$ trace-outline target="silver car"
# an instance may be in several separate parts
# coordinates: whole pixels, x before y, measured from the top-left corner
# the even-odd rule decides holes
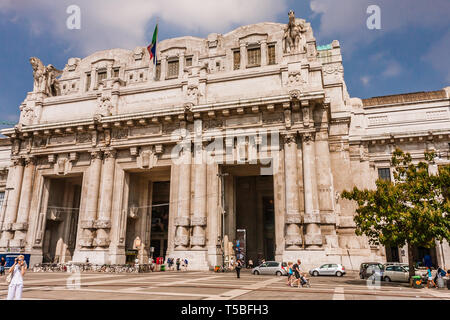
[[[267,274],[280,276],[287,275],[287,265],[285,262],[267,261],[256,267],[252,269],[252,274],[256,275],[263,274]]]
[[[391,264],[386,264],[385,271],[384,270],[383,280],[387,282],[392,282],[390,281],[399,282],[409,282],[409,266],[406,264],[393,263]],[[415,269],[415,275],[421,276],[423,280],[427,281],[426,280],[427,276],[427,271]]]
[[[314,276],[325,275],[331,275],[340,277],[344,275],[346,272],[344,267],[340,264],[325,264],[317,268],[315,268],[309,271],[310,275]]]

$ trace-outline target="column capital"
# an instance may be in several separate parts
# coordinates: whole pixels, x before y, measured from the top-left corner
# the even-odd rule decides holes
[[[104,159],[115,159],[117,155],[117,150],[115,149],[107,149],[109,150],[104,150]]]
[[[303,143],[307,143],[307,144],[314,141],[315,137],[315,134],[311,132],[307,132],[303,134],[302,135],[302,141]]]
[[[282,135],[283,139],[284,139],[284,143],[287,144],[295,143],[296,141],[296,134],[294,133],[286,133]]]
[[[103,155],[101,151],[91,151],[90,154],[91,160],[99,159],[101,160]]]
[[[34,165],[36,164],[36,157],[34,156],[28,156],[26,157],[25,158],[25,166]]]
[[[13,164],[13,166],[24,166],[24,159],[20,157],[14,157],[16,158],[12,158],[11,160]]]

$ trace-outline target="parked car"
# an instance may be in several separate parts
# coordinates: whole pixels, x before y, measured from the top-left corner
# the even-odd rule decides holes
[[[287,265],[285,262],[267,261],[256,267],[252,269],[252,274],[256,275],[263,274],[267,274],[280,276],[287,275]]]
[[[387,282],[392,282],[390,281],[399,282],[409,282],[409,266],[406,264],[401,264],[398,263],[394,264],[386,264],[383,276],[383,280]],[[422,279],[426,281],[427,277],[427,271],[416,269],[415,270],[415,275],[418,275],[422,277]]]
[[[364,263],[361,263],[359,273],[360,279],[366,279],[373,275],[374,274],[382,279],[383,278],[384,266],[382,263],[376,262],[368,262]]]
[[[325,275],[331,275],[340,277],[344,275],[346,272],[344,267],[340,264],[325,264],[317,268],[312,269],[309,271],[310,275],[314,276]]]

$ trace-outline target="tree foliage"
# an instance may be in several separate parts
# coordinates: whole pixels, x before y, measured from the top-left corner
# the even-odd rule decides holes
[[[357,205],[356,214],[354,218],[356,225],[356,235],[367,235],[370,244],[380,244],[388,246],[401,246],[408,245],[411,269],[412,254],[411,250],[412,246],[434,247],[436,241],[450,240],[450,165],[439,167],[439,174],[430,173],[435,153],[425,153],[425,160],[413,165],[411,155],[396,148],[390,161],[393,169],[394,182],[381,179],[376,180],[376,190],[360,190],[356,187],[352,190],[341,193],[343,198],[356,201]]]

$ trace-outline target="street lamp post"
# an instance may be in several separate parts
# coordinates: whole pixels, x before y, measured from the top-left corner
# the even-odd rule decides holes
[[[225,262],[224,250],[225,242],[224,244],[225,228],[225,212],[226,214],[225,205],[225,192],[224,188],[225,186],[224,181],[224,177],[229,175],[228,173],[224,173],[220,172],[217,176],[221,178],[221,203],[222,211],[221,216],[222,220],[221,237],[222,259],[222,269],[224,272]]]

